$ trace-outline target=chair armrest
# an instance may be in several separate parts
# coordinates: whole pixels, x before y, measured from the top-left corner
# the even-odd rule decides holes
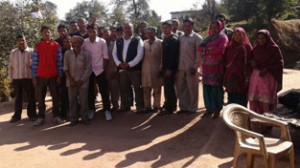
[[[234,105],[235,107],[248,112],[252,118],[261,119],[259,120],[265,121],[269,124],[273,126],[279,127],[281,131],[281,140],[291,141],[290,135],[288,127],[288,123],[264,116],[250,110],[242,106],[238,105]]]
[[[261,139],[259,138],[263,138],[265,137],[261,134],[248,130],[234,125],[231,125],[232,129],[235,131],[240,132],[240,133],[248,136],[251,137]]]
[[[273,126],[279,127],[281,132],[281,140],[291,141],[290,135],[288,127],[288,123],[286,122],[281,121],[271,118],[266,117],[258,114],[252,114],[252,116],[256,116],[254,118],[264,121],[268,124],[272,125]]]
[[[259,142],[260,149],[263,153],[264,156],[267,156],[267,152],[265,143],[264,138],[265,137],[261,134],[251,131],[241,128],[238,128],[238,129],[240,133],[248,136],[253,138],[257,138],[258,140],[258,144]]]

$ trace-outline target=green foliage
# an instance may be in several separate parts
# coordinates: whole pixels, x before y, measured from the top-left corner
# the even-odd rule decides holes
[[[84,1],[80,3],[79,3],[65,15],[66,19],[66,21],[76,20],[80,18],[84,18],[88,20],[92,19],[92,17],[96,17],[98,19],[96,23],[102,26],[105,26],[105,24],[109,24],[111,22],[108,20],[107,11],[108,11],[105,5],[101,2],[97,0],[93,0],[91,1]]]
[[[296,12],[296,8],[294,7],[298,1],[299,0],[221,0],[222,3],[228,11],[228,12],[231,16],[232,21],[237,21],[246,20],[250,22],[255,25],[256,25],[257,28],[267,26],[268,23],[270,23],[271,19],[284,19],[282,20],[289,18],[289,19],[297,17]]]
[[[158,26],[160,25],[161,17],[153,10],[151,10],[147,0],[112,0],[111,3],[115,5],[117,7],[122,6],[126,6],[127,8],[125,18],[127,18],[131,20],[135,26],[135,27],[142,21],[146,21],[150,23],[150,24],[154,26]]]
[[[222,13],[226,15],[227,14],[227,10],[220,4],[216,2],[212,5],[207,4],[209,3],[205,3],[202,5],[202,9],[198,10],[194,9],[190,10],[192,11],[190,15],[189,16],[194,19],[195,25],[194,23],[194,28],[196,32],[198,32],[204,37],[206,36],[208,32],[207,33],[210,23],[215,19],[215,15]],[[197,4],[194,4],[194,6],[197,6]],[[212,3],[211,1],[210,3]]]
[[[12,49],[16,47],[16,42],[15,37],[19,34],[24,34],[27,39],[29,46],[33,46],[36,42],[40,40],[40,27],[45,24],[55,30],[55,26],[58,22],[58,19],[56,15],[56,5],[50,2],[39,2],[39,3],[28,0],[18,0],[15,5],[9,1],[1,1],[0,4],[0,63],[1,67],[0,72],[0,100],[7,100],[9,91],[9,86],[7,70],[8,58],[9,53]],[[32,18],[31,13],[32,9],[37,7],[40,9],[43,16],[43,19],[36,19]]]
[[[134,2],[130,4],[127,10],[127,11],[129,14],[129,16],[130,20],[131,20],[138,23],[139,22],[148,19],[150,14],[150,8],[148,3],[147,0],[135,0],[137,1],[132,1]]]
[[[121,6],[116,6],[114,7],[110,16],[110,19],[112,23],[112,25],[120,25],[126,21],[126,12],[124,6],[123,6],[119,5]]]
[[[151,10],[148,16],[149,17],[144,19],[147,20],[150,25],[155,26],[160,26],[161,22],[161,16],[160,16],[153,10]]]

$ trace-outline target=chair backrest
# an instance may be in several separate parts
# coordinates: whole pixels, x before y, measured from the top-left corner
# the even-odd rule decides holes
[[[245,129],[250,129],[250,114],[246,111],[242,109],[237,106],[234,106],[235,104],[231,104],[225,107],[224,108],[222,113],[223,117],[223,118],[225,122],[231,129],[236,129],[234,128],[239,127]],[[230,110],[227,109],[230,107],[234,107],[235,108],[230,108]]]
[[[244,134],[242,134],[244,131],[245,130],[251,131],[251,125],[250,121],[251,117],[251,112],[250,112],[243,107],[239,105],[235,104],[230,104],[223,108],[222,114],[223,118],[223,119],[228,127],[232,129],[235,133],[237,137],[237,140],[242,141],[243,141],[249,136],[245,136]]]

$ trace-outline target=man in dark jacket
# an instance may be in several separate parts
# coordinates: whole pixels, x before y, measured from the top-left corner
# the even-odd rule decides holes
[[[172,32],[172,21],[166,21],[162,23],[162,30],[164,34],[163,46],[162,65],[162,71],[164,87],[164,92],[165,100],[164,107],[161,112],[160,114],[172,114],[175,110],[176,112],[177,102],[177,98],[174,85],[175,81],[175,75],[177,71],[178,67],[179,57],[179,44],[178,37],[174,34]]]

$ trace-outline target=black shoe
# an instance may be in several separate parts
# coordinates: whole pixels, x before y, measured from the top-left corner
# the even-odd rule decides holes
[[[188,111],[187,114],[192,115],[192,114],[196,114],[198,112],[194,111]]]
[[[207,110],[206,111],[203,115],[203,117],[211,116],[212,114],[212,112]]]
[[[29,117],[29,121],[33,122],[37,120],[37,117]]]
[[[152,111],[152,112],[156,113],[160,111],[161,109],[162,108],[154,107]]]
[[[166,110],[161,111],[158,115],[169,115],[174,113],[174,111]]]
[[[221,111],[216,111],[211,115],[211,119],[215,119],[219,118],[220,112]]]
[[[78,124],[80,122],[78,121],[71,121],[69,125],[71,127],[72,127]]]
[[[88,120],[84,120],[81,122],[85,125],[91,125],[91,122]]]
[[[138,110],[137,109],[137,113],[141,114],[144,113],[151,113],[152,111],[152,109],[150,108],[144,108],[146,109]]]
[[[115,107],[114,107],[109,111],[114,112],[116,112],[120,109]]]
[[[186,110],[180,110],[175,114],[187,114],[189,112]]]
[[[125,108],[122,108],[117,111],[117,112],[121,113],[122,112],[126,112],[131,110],[131,108],[129,107]]]
[[[13,116],[9,122],[12,123],[14,123],[22,119],[20,118],[15,118]]]

